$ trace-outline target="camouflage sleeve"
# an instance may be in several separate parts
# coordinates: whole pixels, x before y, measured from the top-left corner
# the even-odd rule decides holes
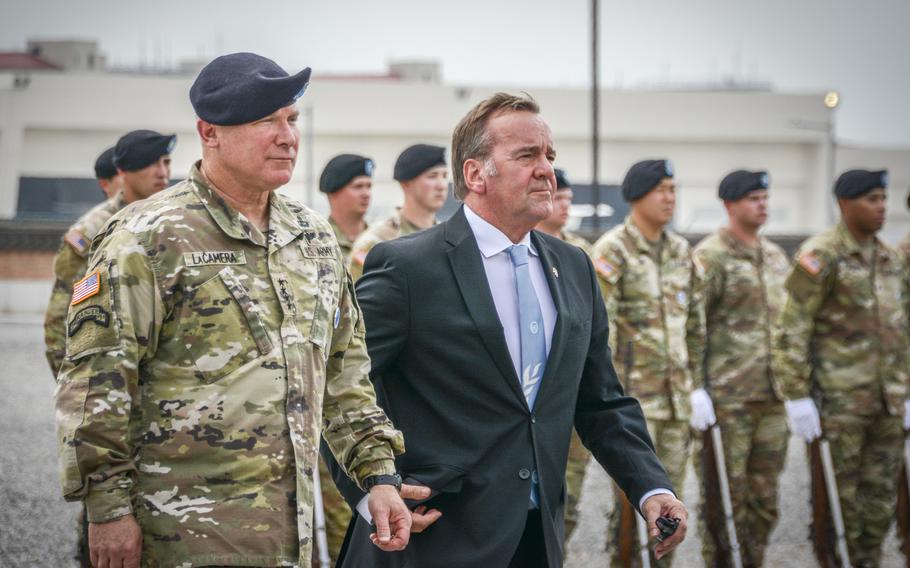
[[[616,353],[617,332],[616,318],[621,294],[621,285],[624,263],[622,256],[616,251],[608,246],[600,249],[595,248],[592,258],[598,281],[604,301],[608,319],[608,325],[611,332],[609,336],[609,346],[611,353]]]
[[[707,249],[699,248],[695,248],[695,257],[701,266],[703,275],[703,282],[702,287],[704,308],[706,316],[716,307],[722,298],[725,282],[724,263],[718,256]]]
[[[357,282],[363,274],[365,262],[368,254],[378,242],[372,235],[366,234],[358,238],[353,245],[349,259],[348,266],[353,282]]]
[[[701,264],[693,254],[690,258],[690,287],[691,299],[686,324],[686,339],[689,369],[692,379],[694,389],[705,387],[705,367],[704,362],[706,346],[705,288],[705,278]]]
[[[67,317],[67,353],[59,379],[56,397],[57,434],[61,477],[64,497],[68,500],[83,500],[89,522],[104,522],[131,513],[131,492],[137,473],[130,436],[131,407],[139,401],[139,362],[154,351],[163,310],[152,267],[144,249],[130,232],[120,229],[105,239],[91,257],[86,277],[77,284],[81,291],[74,298]]]
[[[69,245],[64,242],[55,256],[53,266],[55,279],[45,316],[45,331],[46,356],[55,379],[59,372],[65,355],[66,331],[66,317],[71,297],[72,284],[82,276],[86,265],[86,259],[80,255]]]
[[[355,298],[352,278],[346,273],[340,296],[340,321],[333,334],[326,372],[326,389],[323,409],[324,439],[339,463],[348,475],[362,488],[362,480],[372,475],[396,473],[394,456],[404,452],[404,440],[400,431],[396,430],[384,412],[377,404],[374,389],[369,378],[370,362],[366,347],[363,317]]]
[[[815,318],[829,290],[829,282],[834,276],[834,268],[832,263],[824,261],[820,254],[810,251],[800,253],[797,262],[793,267],[785,283],[786,297],[774,331],[773,344],[773,366],[774,388],[783,401],[809,397],[812,366],[811,355],[811,344],[815,326]]]

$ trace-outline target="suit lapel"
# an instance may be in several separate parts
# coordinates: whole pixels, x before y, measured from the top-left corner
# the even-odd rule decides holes
[[[568,311],[563,282],[563,277],[559,268],[557,257],[536,231],[532,231],[531,236],[534,245],[539,255],[555,307],[557,315],[544,375],[541,380],[540,389],[536,400],[539,401],[545,398],[545,391],[556,387],[557,378],[556,373],[563,355],[564,342],[567,324],[565,315]]]
[[[446,224],[445,231],[446,239],[453,247],[447,252],[454,276],[471,318],[491,358],[499,370],[501,375],[517,398],[523,408],[527,409],[527,404],[512,363],[502,327],[490,290],[479,249],[462,210],[460,208]]]

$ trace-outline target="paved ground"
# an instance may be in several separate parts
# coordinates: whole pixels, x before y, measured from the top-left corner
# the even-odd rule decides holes
[[[63,502],[58,486],[53,423],[53,384],[43,354],[42,329],[37,319],[20,320],[0,318],[0,393],[0,509],[0,567],[65,567],[76,566],[72,560],[75,535],[74,529],[78,506]],[[814,565],[806,527],[808,508],[806,500],[808,482],[803,447],[794,440],[791,444],[782,485],[782,521],[773,535],[767,567],[809,567]],[[591,464],[583,492],[581,522],[570,544],[567,568],[606,567],[607,563],[603,553],[605,541],[604,527],[611,496],[610,482],[596,464]],[[675,568],[694,568],[702,566],[699,551],[700,541],[693,528],[677,556]],[[886,544],[886,566],[896,568],[902,566],[893,535]],[[696,489],[691,470],[683,498],[694,508]]]

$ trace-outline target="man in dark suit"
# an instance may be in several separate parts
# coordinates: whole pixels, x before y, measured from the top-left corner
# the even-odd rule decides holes
[[[453,173],[456,194],[465,204],[449,221],[420,233],[377,245],[370,253],[356,291],[366,321],[368,346],[378,401],[405,436],[407,452],[397,458],[397,467],[406,485],[426,485],[433,493],[414,514],[414,533],[406,550],[390,554],[370,545],[371,528],[366,517],[356,514],[340,566],[499,567],[559,567],[563,560],[564,473],[573,423],[584,443],[646,517],[652,537],[658,534],[655,522],[660,515],[681,519],[678,532],[655,548],[659,557],[673,549],[685,536],[687,511],[671,492],[672,487],[654,451],[638,401],[624,396],[610,360],[607,317],[592,264],[580,249],[531,229],[551,213],[556,182],[552,165],[555,155],[551,132],[533,99],[500,93],[478,104],[457,126],[453,138]],[[340,474],[335,477],[349,502],[356,506],[364,494]]]

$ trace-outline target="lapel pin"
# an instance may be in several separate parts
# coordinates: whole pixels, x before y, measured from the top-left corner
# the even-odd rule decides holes
[[[551,268],[552,273],[555,279],[559,277],[559,273],[556,267],[554,266],[552,267]]]

